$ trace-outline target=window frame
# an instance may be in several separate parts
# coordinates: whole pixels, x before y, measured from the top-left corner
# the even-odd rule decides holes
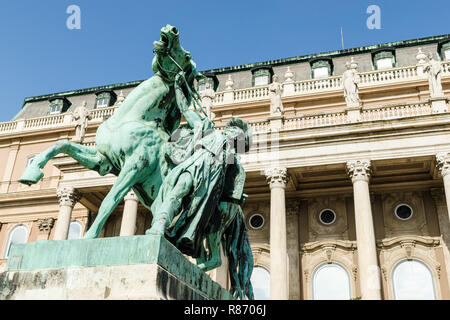
[[[11,242],[13,234],[20,228],[23,228],[25,231],[25,239],[23,243],[24,244],[28,242],[29,232],[28,228],[24,225],[23,224],[19,224],[15,226],[14,226],[9,233],[5,248],[3,255],[4,260],[9,258],[10,249],[12,245],[12,242]],[[18,242],[14,244],[23,244]]]
[[[318,60],[314,60],[310,61],[311,71],[311,79],[316,79],[318,80],[325,79],[332,76],[333,74],[333,64],[331,59],[316,59]],[[328,75],[325,77],[315,77],[315,70],[320,69],[322,68],[327,68],[328,70]]]
[[[372,53],[372,61],[373,69],[376,70],[388,70],[394,68],[396,68],[397,64],[395,52],[394,50],[383,49]],[[384,68],[380,69],[378,66],[378,61],[382,60],[384,59],[391,59],[392,63],[391,67],[389,68]]]
[[[429,276],[431,277],[431,281],[434,299],[433,297],[433,300],[438,300],[438,295],[437,288],[435,282],[436,280],[433,274],[433,273],[427,264],[420,260],[416,259],[402,259],[396,263],[392,270],[391,278],[392,286],[393,300],[398,300],[397,297],[398,295],[396,289],[395,282],[395,272],[397,271],[398,267],[404,263],[411,262],[415,262],[420,264],[425,267],[425,268],[428,272]]]
[[[272,67],[258,67],[260,68],[255,68],[251,70],[252,72],[252,87],[260,87],[267,86],[272,83],[272,79],[273,73]],[[263,84],[260,84],[256,85],[256,79],[264,76],[268,77],[267,78],[267,83]]]
[[[324,262],[316,267],[313,273],[311,280],[311,290],[312,288],[311,295],[311,299],[321,301],[317,299],[315,299],[315,293],[317,292],[317,288],[315,291],[315,282],[318,272],[324,268],[333,265],[344,271],[346,278],[348,286],[348,299],[350,300],[352,296],[352,291],[351,278],[350,274],[346,268],[342,264],[335,262],[327,263],[329,262]]]
[[[83,225],[80,221],[76,220],[72,220],[69,225],[68,238],[68,240],[72,240],[81,239],[83,235]],[[72,225],[73,224],[77,224],[80,228],[80,233],[78,238],[69,238],[70,230],[70,229]]]

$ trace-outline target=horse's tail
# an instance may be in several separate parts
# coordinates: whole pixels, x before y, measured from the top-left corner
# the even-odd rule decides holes
[[[248,237],[247,229],[245,224],[244,217],[242,210],[239,205],[239,209],[231,223],[225,231],[224,233],[223,248],[228,258],[231,287],[230,292],[235,298],[244,299],[245,295],[250,300],[254,300],[253,289],[250,279],[253,269],[253,257]]]

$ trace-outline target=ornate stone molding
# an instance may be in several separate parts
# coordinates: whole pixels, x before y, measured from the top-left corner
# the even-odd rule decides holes
[[[54,218],[48,218],[46,219],[41,219],[37,220],[38,227],[40,232],[43,233],[49,233],[51,230],[54,224],[55,220]]]
[[[401,236],[392,238],[384,239],[380,241],[377,241],[377,246],[383,250],[389,249],[399,245],[407,251],[411,251],[410,248],[414,247],[418,244],[427,247],[434,247],[439,246],[441,241],[440,237],[413,236]]]
[[[344,240],[321,240],[323,241],[318,241],[310,243],[305,244],[301,247],[301,251],[304,253],[311,253],[317,250],[324,250],[332,248],[333,248],[334,251],[336,248],[341,249],[347,251],[352,251],[356,250],[357,246],[356,241]]]
[[[264,174],[270,186],[270,188],[275,187],[280,187],[285,188],[289,180],[289,177],[286,168],[267,168],[269,169],[264,169]]]
[[[133,190],[130,190],[124,198],[125,201],[139,201],[136,195]]]
[[[351,179],[353,183],[360,180],[368,182],[370,178],[371,172],[371,164],[370,160],[350,160],[352,161],[347,161],[346,165],[347,167],[347,173]]]
[[[443,177],[450,173],[450,154],[445,152],[440,153],[436,154],[436,166],[440,173]]]
[[[62,187],[64,188],[59,188],[57,191],[57,195],[59,199],[59,202],[60,206],[67,206],[74,207],[75,204],[81,199],[81,195],[79,193],[75,188],[71,187]]]

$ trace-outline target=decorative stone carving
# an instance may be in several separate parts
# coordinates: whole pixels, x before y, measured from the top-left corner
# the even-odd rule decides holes
[[[76,133],[74,139],[73,137],[73,141],[79,142],[81,143],[84,139],[84,138],[88,124],[88,120],[89,120],[93,119],[89,111],[86,107],[86,101],[83,101],[83,104],[74,111],[73,116],[73,117],[75,124]]]
[[[49,233],[54,225],[55,219],[51,218],[47,218],[49,219],[41,219],[37,220],[38,227],[40,232],[43,233]]]
[[[294,81],[294,74],[291,70],[289,66],[288,66],[286,71],[284,75],[285,79],[285,83],[292,82]]]
[[[360,180],[366,181],[368,182],[370,178],[371,172],[371,164],[370,160],[353,160],[347,162],[347,172],[353,183],[354,182]]]
[[[60,206],[66,206],[71,207],[73,208],[76,203],[77,202],[81,199],[81,195],[79,193],[75,188],[71,187],[65,187],[63,188],[59,188],[57,191],[57,195],[59,199],[59,202]]]
[[[352,269],[352,273],[354,281],[358,280],[357,279],[358,270],[357,266],[353,266]]]
[[[123,102],[125,99],[125,97],[123,93],[123,90],[121,90],[118,97],[117,98],[116,102],[116,106],[120,106]]]
[[[227,80],[225,84],[226,88],[226,90],[233,90],[233,87],[234,83],[231,77],[231,75],[229,75]]]
[[[438,153],[436,156],[436,166],[440,173],[443,177],[450,173],[450,154],[448,153]]]
[[[360,77],[357,71],[358,64],[352,57],[351,61],[346,63],[347,70],[343,74],[342,81],[344,92],[344,96],[346,101],[347,107],[351,108],[355,108],[360,106],[359,90],[358,85],[360,82]]]
[[[413,250],[415,246],[415,241],[413,240],[406,240],[400,242],[401,247],[404,248],[406,254],[407,260],[412,260],[413,252]]]
[[[285,188],[289,180],[289,177],[286,168],[269,168],[264,170],[264,174],[271,188],[276,186]]]
[[[416,56],[417,61],[417,65],[422,65],[426,64],[427,55],[424,53],[423,52],[421,47],[419,47],[418,50],[418,52]]]
[[[211,88],[211,84],[207,82],[205,85],[205,90],[203,90],[200,94],[203,106],[205,107],[207,115],[210,120],[212,120],[215,118],[215,114],[211,111],[214,98],[215,98],[215,91]]]
[[[441,62],[434,59],[433,53],[429,53],[428,57],[428,61],[425,66],[424,71],[428,73],[430,96],[432,98],[440,98],[444,97],[441,80],[443,71]]]
[[[271,116],[282,116],[284,111],[283,105],[281,97],[282,93],[282,84],[278,82],[278,77],[276,74],[273,76],[273,80],[272,82],[269,86],[270,108],[270,112]]]

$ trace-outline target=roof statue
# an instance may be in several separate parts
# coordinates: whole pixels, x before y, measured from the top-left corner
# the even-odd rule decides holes
[[[42,170],[49,160],[61,153],[67,154],[85,167],[104,175],[111,173],[117,176],[116,181],[102,203],[95,219],[84,238],[89,239],[97,238],[108,218],[127,193],[132,189],[141,203],[151,211],[153,216],[152,225],[146,233],[164,236],[182,252],[197,259],[198,266],[205,271],[211,270],[221,265],[220,252],[221,244],[228,259],[232,293],[235,298],[254,298],[250,278],[253,267],[253,259],[241,206],[247,197],[243,192],[245,172],[238,160],[237,154],[247,152],[251,145],[251,129],[244,120],[236,118],[230,120],[223,133],[214,129],[214,123],[208,119],[200,101],[200,97],[194,86],[194,81],[203,77],[197,70],[189,52],[180,45],[178,29],[168,24],[161,29],[160,40],[154,42],[153,76],[140,84],[124,99],[113,115],[99,126],[95,139],[96,145],[92,147],[62,139],[42,153],[26,168],[19,181],[27,185],[36,184],[43,176]],[[188,123],[180,127],[181,114]],[[193,110],[189,108],[191,104],[195,106]]]

